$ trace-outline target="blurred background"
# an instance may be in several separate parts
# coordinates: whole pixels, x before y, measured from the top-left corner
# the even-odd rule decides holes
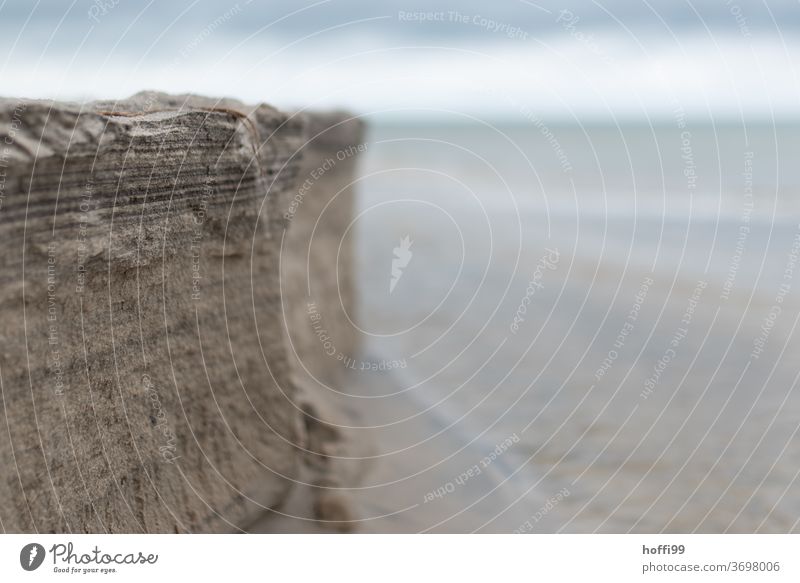
[[[569,532],[796,532],[800,521],[797,362],[800,153],[800,7],[795,0],[730,0],[392,1],[374,3],[350,0],[248,2],[104,0],[0,0],[0,95],[68,100],[119,99],[144,89],[235,97],[291,109],[349,109],[368,123],[351,238],[357,249],[360,310],[350,318],[366,339],[340,403],[355,416],[350,429],[376,448],[363,484],[352,488],[367,530]]]

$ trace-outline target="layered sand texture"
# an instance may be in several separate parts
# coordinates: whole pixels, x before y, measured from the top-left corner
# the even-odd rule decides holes
[[[300,393],[296,387],[306,373],[300,362],[310,362],[318,374],[335,383],[337,362],[319,356],[313,329],[304,325],[287,335],[308,305],[302,290],[311,280],[317,300],[333,320],[342,321],[340,305],[353,306],[350,255],[347,244],[332,265],[329,255],[350,221],[352,190],[340,187],[353,181],[355,154],[320,179],[291,215],[292,201],[317,159],[360,143],[362,126],[344,115],[287,114],[265,105],[248,106],[229,100],[144,93],[122,102],[79,105],[0,99],[0,319],[0,375],[4,427],[0,434],[0,519],[6,532],[221,532],[241,530],[266,513],[280,514],[283,501],[309,470],[318,483],[335,480],[318,443],[317,423],[303,412],[315,409],[315,386]],[[313,218],[339,192],[341,200],[326,221]],[[308,266],[296,266],[317,236],[326,251],[313,251]],[[342,347],[352,351],[358,337],[342,331]],[[335,431],[322,441],[335,442]]]

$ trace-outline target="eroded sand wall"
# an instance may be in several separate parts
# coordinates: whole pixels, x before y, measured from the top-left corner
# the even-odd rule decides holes
[[[357,230],[357,219],[354,215],[354,195],[357,185],[356,166],[366,147],[363,123],[348,114],[318,114],[308,120],[307,139],[303,147],[303,160],[299,169],[298,187],[284,216],[287,223],[283,245],[282,294],[290,300],[284,303],[288,325],[287,331],[295,376],[304,384],[335,388],[342,382],[343,372],[355,362],[358,342],[356,294],[353,284],[354,276],[353,246]]]
[[[139,532],[228,531],[244,528],[259,515],[281,506],[307,458],[307,428],[292,380],[283,313],[297,311],[282,295],[279,266],[288,206],[297,189],[313,116],[285,114],[267,106],[246,107],[234,102],[144,93],[124,102],[77,106],[14,100],[0,100],[0,322],[0,373],[4,427],[0,435],[0,520],[5,531]],[[358,134],[338,136],[359,142]],[[335,152],[348,144],[328,144]],[[329,269],[326,261],[313,269]]]

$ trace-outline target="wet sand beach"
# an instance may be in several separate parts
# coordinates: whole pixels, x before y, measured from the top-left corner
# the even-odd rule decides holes
[[[797,530],[800,506],[796,493],[798,408],[796,358],[798,224],[784,200],[764,187],[765,170],[748,177],[746,168],[766,163],[763,152],[736,154],[742,170],[726,187],[700,194],[681,192],[684,181],[663,195],[621,196],[626,175],[603,174],[610,191],[599,197],[552,188],[541,193],[517,177],[505,177],[511,195],[487,188],[486,177],[504,179],[481,154],[493,130],[485,130],[458,152],[458,132],[440,132],[435,149],[427,150],[416,137],[384,158],[380,143],[397,145],[404,137],[376,132],[361,189],[361,212],[355,220],[362,311],[353,318],[366,334],[363,353],[355,359],[351,395],[339,398],[356,416],[355,441],[371,445],[362,482],[349,492],[368,531],[503,532],[781,532]],[[393,290],[389,290],[393,249],[408,236],[413,254]],[[572,150],[574,171],[561,182],[574,185],[586,183],[595,161]],[[593,135],[593,146],[630,144],[637,136],[616,143],[611,132]],[[663,168],[681,149],[677,140],[668,152],[662,143]],[[695,153],[699,160],[712,151],[696,138]],[[562,178],[548,166],[538,175],[555,182]]]

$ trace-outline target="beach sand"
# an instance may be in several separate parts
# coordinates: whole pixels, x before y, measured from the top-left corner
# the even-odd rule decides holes
[[[800,399],[795,390],[798,343],[794,329],[800,310],[796,295],[798,224],[788,192],[775,193],[798,184],[794,170],[765,157],[770,131],[749,133],[751,156],[734,130],[693,132],[698,177],[693,188],[681,166],[681,143],[672,127],[654,135],[662,161],[647,158],[648,133],[639,127],[619,141],[615,129],[597,130],[585,144],[579,131],[558,133],[572,168],[566,173],[551,148],[528,129],[515,130],[537,171],[533,178],[522,175],[492,128],[377,129],[373,133],[359,189],[361,198],[352,231],[358,254],[357,281],[361,309],[350,317],[363,333],[362,351],[343,360],[349,376],[340,389],[323,391],[341,430],[347,478],[333,492],[347,502],[354,531],[372,532],[796,532],[800,505],[795,493],[800,451],[796,437]],[[587,144],[618,162],[626,145],[637,159],[627,170],[624,164],[599,166]],[[411,254],[397,279],[392,263],[407,236]],[[723,150],[716,174],[726,176],[724,185],[710,171],[713,153]],[[628,191],[641,173],[641,190]]]

